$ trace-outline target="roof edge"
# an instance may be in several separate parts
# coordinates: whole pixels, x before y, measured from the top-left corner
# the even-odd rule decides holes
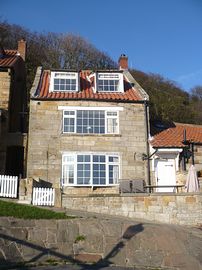
[[[140,95],[143,99],[144,100],[149,101],[149,96],[146,92],[134,78],[128,70],[124,70],[123,73],[129,81],[129,82],[134,84],[134,85],[137,89],[138,90]]]
[[[80,101],[78,100],[87,101],[93,101],[104,102],[121,103],[128,103],[132,104],[130,103],[137,104],[143,104],[146,102],[143,100],[131,100],[133,101],[127,100],[121,100],[117,99],[116,101],[116,99],[112,100],[103,99],[87,98],[80,98],[82,99],[74,98],[70,98],[72,99],[66,98],[54,98],[50,97],[52,98],[45,97],[47,98],[42,97],[38,97],[33,95],[29,98],[32,100],[45,101],[66,101],[64,100],[71,101]]]
[[[37,67],[37,69],[33,84],[32,85],[30,92],[30,98],[34,98],[37,90],[37,88],[39,84],[41,77],[42,72],[43,70],[42,66],[38,66],[40,67]]]

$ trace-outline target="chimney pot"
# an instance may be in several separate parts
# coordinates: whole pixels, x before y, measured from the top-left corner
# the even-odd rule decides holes
[[[22,39],[18,41],[18,52],[24,61],[25,61],[26,53],[26,41],[23,39]]]
[[[128,58],[125,54],[121,54],[121,57],[120,55],[118,63],[119,65],[119,69],[122,70],[127,70],[128,68]]]

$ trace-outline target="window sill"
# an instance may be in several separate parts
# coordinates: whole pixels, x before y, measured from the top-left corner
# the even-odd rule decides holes
[[[61,136],[71,136],[71,137],[73,136],[78,137],[82,137],[86,136],[91,137],[122,137],[122,135],[120,134],[86,134],[70,133],[62,133]]]

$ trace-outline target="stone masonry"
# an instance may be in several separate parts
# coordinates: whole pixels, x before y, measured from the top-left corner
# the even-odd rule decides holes
[[[68,209],[80,210],[104,214],[108,214],[114,216],[122,216],[133,218],[148,220],[148,221],[166,223],[184,225],[202,225],[202,193],[190,193],[168,194],[158,194],[152,193],[154,194],[120,195],[108,195],[100,196],[102,195],[80,196],[63,195],[62,206]]]
[[[1,108],[0,135],[0,172],[2,172],[5,170],[6,154],[6,144],[7,137],[3,135],[6,133],[7,133],[8,127],[8,120],[7,122],[8,116],[8,106],[10,85],[11,81],[10,74],[11,70],[10,69],[6,72],[0,72],[0,110]]]
[[[101,217],[89,217],[77,218],[66,220],[23,220],[6,217],[1,217],[0,222],[0,265],[6,267],[12,264],[29,262],[36,264],[49,261],[67,261],[75,265],[82,264],[86,270],[88,265],[83,265],[87,262],[99,267],[100,264],[133,267],[140,269],[157,269],[181,270],[201,270],[202,258],[202,236],[200,228],[188,228],[180,226],[156,224],[134,221],[127,219]]]
[[[146,132],[144,110],[144,104],[103,102],[89,101],[49,101],[31,100],[30,105],[30,115],[29,138],[28,154],[27,173],[28,178],[33,178],[35,181],[40,179],[52,183],[54,188],[59,188],[60,186],[62,167],[62,152],[102,152],[119,153],[121,161],[121,179],[146,179],[146,161],[142,161],[142,154],[146,154]],[[104,107],[122,107],[124,110],[119,112],[119,118],[120,134],[116,135],[103,134],[99,135],[87,134],[83,135],[79,134],[62,134],[62,111],[57,109],[59,105],[66,106]],[[92,192],[92,188],[66,188],[62,191],[70,194],[87,194]],[[99,193],[118,193],[118,186],[113,188],[98,188]]]

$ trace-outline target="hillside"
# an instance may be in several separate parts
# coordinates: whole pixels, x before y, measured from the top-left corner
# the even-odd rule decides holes
[[[17,45],[17,41],[23,38],[27,41],[27,55],[26,59],[27,77],[27,89],[29,93],[33,81],[37,66],[41,65],[45,68],[56,68],[85,69],[106,69],[117,68],[117,64],[105,53],[100,51],[82,37],[71,34],[41,33],[32,32],[18,25],[13,25],[3,21],[0,21],[0,43],[4,48],[15,49]],[[131,72],[134,77],[150,96],[150,119],[153,121],[161,120],[166,121],[172,121],[197,124],[202,124],[202,94],[201,86],[196,87],[190,94],[177,86],[175,82],[168,80],[157,74],[148,74],[138,70],[131,70]]]

